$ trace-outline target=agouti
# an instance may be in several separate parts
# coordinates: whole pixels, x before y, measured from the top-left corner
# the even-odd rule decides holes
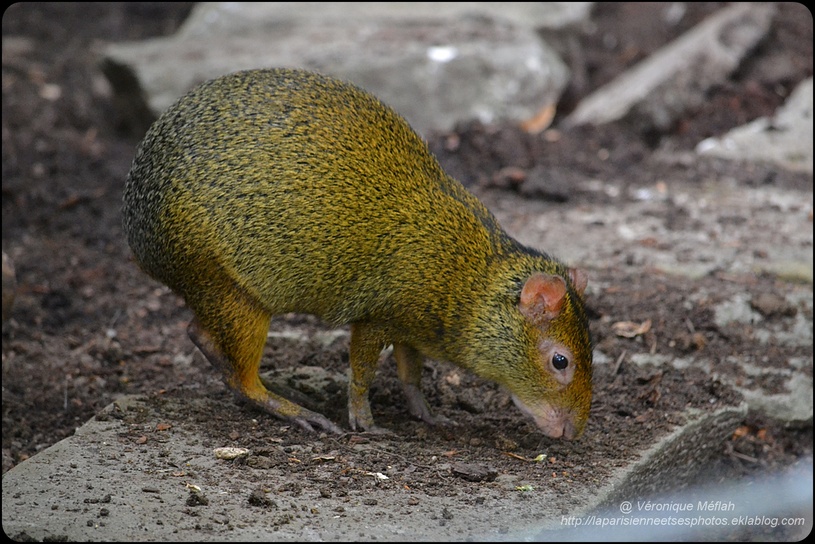
[[[391,343],[411,414],[429,423],[437,423],[419,387],[424,357],[449,361],[508,388],[518,406],[550,437],[576,438],[584,431],[591,404],[592,349],[583,299],[587,275],[512,239],[476,197],[444,172],[423,141],[399,115],[360,87],[302,70],[270,69],[238,72],[202,84],[178,100],[152,125],[138,149],[124,188],[123,223],[129,244],[141,268],[182,296],[194,314],[188,334],[233,391],[274,415],[311,430],[314,426],[340,433],[336,423],[267,390],[257,375],[272,315],[290,312],[314,314],[333,325],[350,324],[349,425],[354,430],[381,431],[372,418],[368,395],[381,351]]]

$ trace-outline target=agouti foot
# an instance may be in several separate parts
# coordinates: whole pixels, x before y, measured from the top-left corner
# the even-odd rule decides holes
[[[364,433],[381,434],[379,435],[392,434],[391,431],[386,428],[375,425],[372,417],[365,418],[361,417],[355,417],[353,413],[349,413],[349,425],[352,431]]]
[[[326,431],[336,434],[342,434],[344,431],[338,426],[321,414],[303,409],[303,413],[299,416],[296,417],[286,418],[298,425],[305,430],[311,432],[315,432],[314,425]]]
[[[412,384],[403,384],[404,391],[408,402],[408,409],[412,416],[425,422],[426,424],[436,426],[456,426],[455,422],[441,415],[433,415],[427,402],[424,396],[418,387]]]
[[[393,431],[387,428],[374,425],[371,427],[364,430],[363,432],[368,433],[379,435],[394,435]]]

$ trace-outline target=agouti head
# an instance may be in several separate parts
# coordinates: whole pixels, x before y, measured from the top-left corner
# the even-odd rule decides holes
[[[479,315],[472,343],[474,350],[466,355],[471,359],[471,367],[477,374],[503,385],[509,390],[516,405],[522,412],[531,417],[542,432],[551,437],[573,439],[581,435],[588,421],[592,394],[592,355],[591,340],[583,303],[583,296],[587,283],[585,271],[557,264],[557,271],[553,270],[554,262],[547,257],[536,269],[550,272],[534,271],[519,279],[513,274],[500,274],[501,281],[496,293],[516,293],[511,302],[502,297],[492,305],[493,311]],[[508,288],[505,279],[516,277],[515,288]]]
[[[562,277],[537,273],[529,277],[522,290],[518,308],[526,319],[536,350],[532,350],[531,357],[539,357],[540,368],[531,370],[540,372],[540,390],[522,387],[512,398],[521,410],[531,416],[539,427],[550,436],[557,437],[561,435],[569,439],[578,437],[584,429],[590,412],[592,364],[591,341],[584,315],[581,298],[587,282],[585,273],[577,269],[569,269],[569,275],[572,285],[571,292]]]

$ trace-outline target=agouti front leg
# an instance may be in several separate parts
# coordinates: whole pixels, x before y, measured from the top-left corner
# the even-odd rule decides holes
[[[311,411],[267,390],[260,380],[259,368],[270,322],[270,315],[255,304],[245,295],[237,294],[230,300],[217,299],[218,308],[208,308],[204,311],[199,310],[188,328],[189,336],[210,362],[223,373],[225,383],[238,395],[281,419],[292,421],[307,430],[314,431],[312,424],[334,433],[342,433],[340,428],[321,414]]]
[[[389,342],[386,334],[376,326],[363,323],[359,323],[351,325],[350,357],[351,375],[349,386],[349,423],[352,429],[383,433],[389,431],[374,424],[368,394],[376,372],[380,353]],[[408,409],[413,416],[431,425],[452,423],[445,417],[433,416],[420,388],[423,357],[417,350],[405,344],[394,344],[394,353],[397,363],[398,374],[408,401]]]
[[[388,433],[387,429],[376,426],[373,421],[368,394],[376,372],[380,353],[387,343],[386,336],[382,330],[373,325],[365,323],[356,323],[351,325],[351,334],[349,354],[350,358],[351,374],[348,393],[349,422],[351,429],[380,433]]]
[[[431,425],[446,424],[453,424],[450,420],[442,416],[434,416],[421,390],[421,379],[424,357],[420,352],[410,346],[403,344],[395,344],[394,349],[394,354],[397,364],[397,372],[401,381],[411,415]]]

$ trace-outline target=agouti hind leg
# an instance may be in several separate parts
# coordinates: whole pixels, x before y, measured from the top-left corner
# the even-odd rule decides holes
[[[292,421],[311,432],[314,425],[335,433],[342,433],[341,429],[321,414],[306,409],[266,389],[259,378],[259,368],[270,322],[270,315],[245,294],[233,292],[229,300],[214,297],[218,308],[194,309],[196,316],[187,328],[189,336],[210,362],[223,373],[225,383],[238,395],[281,419]]]
[[[397,364],[397,371],[402,384],[405,395],[407,399],[409,412],[415,417],[431,425],[444,424],[452,424],[452,422],[443,416],[433,415],[421,389],[421,376],[424,358],[420,352],[410,346],[403,344],[395,344],[394,349],[394,354]]]

